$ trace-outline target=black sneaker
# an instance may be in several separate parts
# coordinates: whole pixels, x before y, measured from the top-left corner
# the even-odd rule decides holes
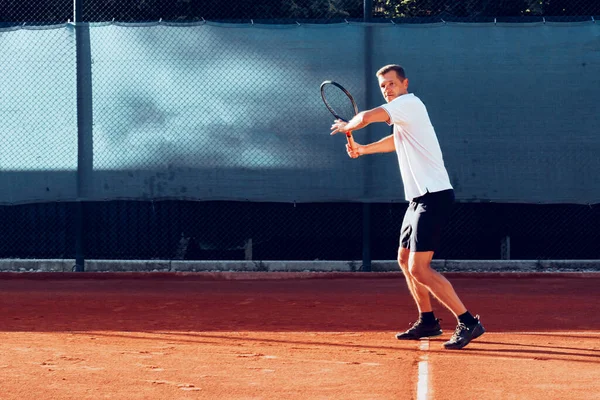
[[[424,337],[432,337],[441,335],[443,332],[439,323],[439,319],[437,318],[433,324],[426,324],[420,319],[413,324],[411,328],[404,332],[396,334],[396,338],[399,340],[418,340]]]
[[[455,331],[450,340],[443,344],[446,349],[461,349],[471,342],[470,341],[479,337],[485,333],[485,329],[484,328],[479,320],[478,314],[475,318],[478,322],[476,324],[468,326],[463,323],[458,324]]]

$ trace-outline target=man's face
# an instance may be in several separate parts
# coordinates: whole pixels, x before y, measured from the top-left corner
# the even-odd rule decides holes
[[[408,93],[408,79],[400,80],[400,79],[395,71],[391,71],[379,76],[378,77],[379,85],[383,96],[387,103],[391,102],[391,101],[400,96]]]

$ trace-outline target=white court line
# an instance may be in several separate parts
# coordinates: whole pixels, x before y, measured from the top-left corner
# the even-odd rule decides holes
[[[419,350],[425,352],[420,356],[420,360],[418,364],[418,374],[417,391],[416,400],[427,400],[429,397],[428,388],[429,390],[429,375],[428,358],[428,354],[426,353],[429,349],[429,339],[426,338],[421,340]]]

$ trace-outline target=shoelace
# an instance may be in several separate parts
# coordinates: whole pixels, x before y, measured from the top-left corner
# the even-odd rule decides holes
[[[415,328],[422,323],[422,320],[420,319],[415,322],[411,324],[411,323],[408,324],[410,328],[411,329]]]
[[[460,336],[461,332],[464,331],[468,331],[468,327],[463,323],[459,323],[456,328],[454,334],[454,336]]]

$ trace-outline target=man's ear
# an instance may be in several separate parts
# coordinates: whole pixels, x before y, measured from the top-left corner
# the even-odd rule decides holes
[[[408,78],[405,78],[403,82],[402,82],[406,90],[407,89],[408,89],[409,82]]]

